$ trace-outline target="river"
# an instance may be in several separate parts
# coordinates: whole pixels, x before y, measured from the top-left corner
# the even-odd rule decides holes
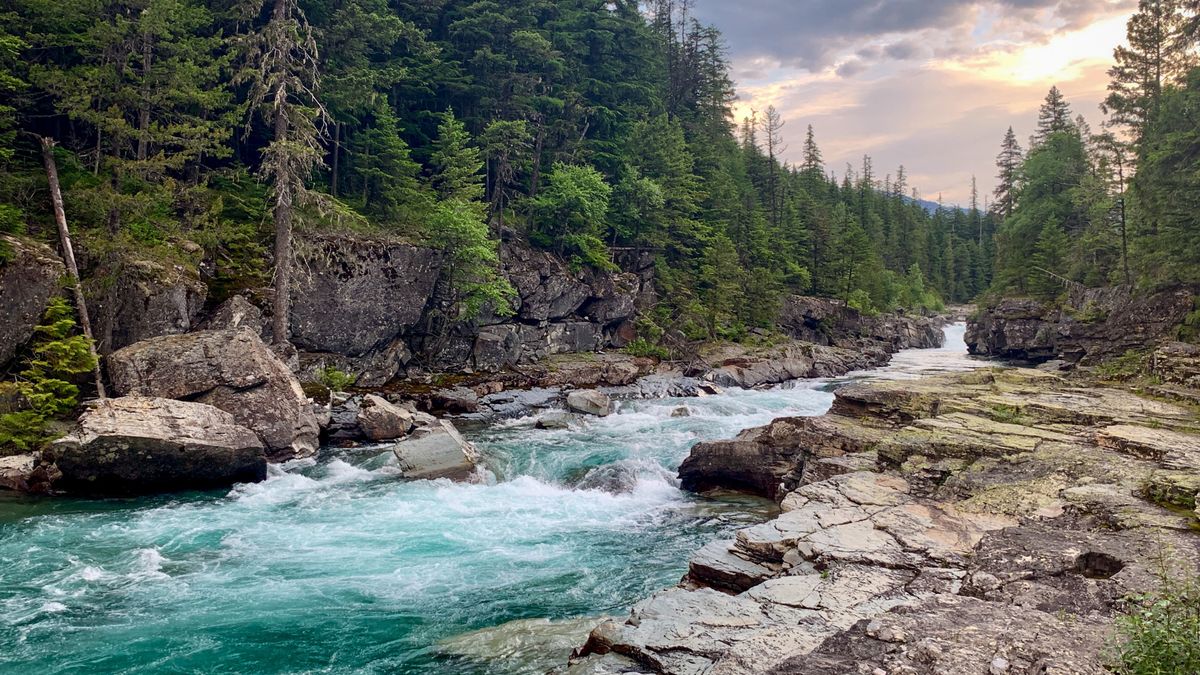
[[[708,398],[622,402],[617,414],[566,430],[536,430],[531,419],[511,421],[471,433],[498,480],[488,485],[400,481],[380,449],[326,450],[318,460],[273,469],[268,481],[226,491],[122,500],[37,499],[0,493],[0,673],[530,673],[566,658],[543,642],[505,644],[505,659],[486,661],[470,658],[461,635],[514,621],[621,615],[638,599],[679,581],[691,553],[705,543],[770,516],[772,505],[746,497],[702,498],[677,490],[672,474],[696,441],[728,437],[781,416],[819,415],[829,409],[837,383],[867,377],[905,378],[936,371],[970,369],[961,324],[948,327],[945,348],[901,352],[888,367],[835,380],[804,381],[765,391],[732,391]],[[591,468],[622,462],[639,476],[633,493],[618,495],[569,487]],[[671,416],[682,405],[691,416]]]

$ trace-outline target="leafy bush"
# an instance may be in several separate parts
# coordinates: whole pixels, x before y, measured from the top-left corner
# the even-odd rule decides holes
[[[601,238],[607,227],[607,218],[612,190],[601,173],[592,167],[557,163],[548,175],[546,189],[531,202],[537,229],[531,236],[531,241],[546,248],[554,249],[561,255],[569,256],[575,264],[592,266],[598,269],[613,269],[606,246]]]
[[[1192,574],[1173,572],[1166,563],[1165,554],[1159,573],[1160,588],[1155,592],[1133,597],[1128,611],[1116,620],[1120,642],[1115,651],[1112,667],[1118,675],[1192,675],[1200,672],[1200,581]]]
[[[317,378],[317,382],[333,392],[342,391],[352,386],[356,383],[357,377],[340,370],[332,366],[327,366],[320,371]]]
[[[874,316],[878,314],[872,302],[870,295],[865,291],[861,289],[856,289],[847,297],[847,305],[851,308],[856,310],[866,316]]]
[[[35,449],[56,437],[48,429],[49,423],[70,413],[78,406],[79,388],[71,382],[79,375],[93,371],[96,364],[88,338],[75,334],[77,328],[73,310],[62,298],[54,298],[46,309],[42,324],[37,327],[31,355],[26,369],[16,376],[15,381],[0,383],[0,456]]]
[[[622,351],[634,357],[639,357],[663,359],[667,359],[669,355],[668,351],[664,347],[652,343],[644,338],[640,337],[627,344]]]
[[[1104,379],[1122,381],[1134,379],[1145,372],[1148,353],[1144,350],[1130,350],[1121,356],[1109,359],[1097,366],[1095,370],[1096,374]]]

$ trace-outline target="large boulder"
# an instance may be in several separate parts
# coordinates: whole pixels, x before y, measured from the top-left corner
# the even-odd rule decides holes
[[[0,318],[0,367],[12,360],[18,349],[30,339],[43,314],[49,300],[60,289],[60,279],[65,275],[65,267],[53,250],[46,246],[3,234],[0,238],[0,247],[12,250],[8,261],[0,260]]]
[[[567,407],[571,410],[585,414],[603,417],[612,413],[611,399],[605,394],[596,390],[578,390],[568,394],[566,401]]]
[[[412,479],[430,479],[447,478],[453,480],[467,480],[474,476],[481,457],[474,445],[464,439],[449,421],[439,420],[430,425],[419,427],[407,438],[392,447],[404,477]]]
[[[364,397],[359,405],[356,419],[358,428],[367,440],[376,441],[392,440],[404,437],[413,428],[414,420],[413,414],[407,410],[391,403],[381,397],[372,394]]]
[[[114,389],[118,394],[181,399],[208,404],[232,414],[237,423],[254,431],[262,440],[271,459],[279,461],[316,454],[318,447],[319,425],[311,404],[293,373],[261,340],[253,330],[243,328],[235,330],[206,331],[147,340],[113,353],[107,361]]]
[[[111,269],[95,269],[85,284],[85,290],[90,300],[95,332],[99,350],[106,354],[150,338],[185,333],[196,327],[207,297],[207,288],[195,271],[178,265],[126,257]]]
[[[254,432],[238,424],[234,416],[210,405],[159,398],[124,397],[100,401],[82,415],[74,432],[54,443],[45,455],[63,473],[55,487],[72,491],[107,494],[134,494],[221,487],[235,483],[259,481],[266,477],[266,463],[263,444]]]

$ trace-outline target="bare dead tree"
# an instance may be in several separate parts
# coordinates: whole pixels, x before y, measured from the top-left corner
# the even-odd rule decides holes
[[[56,162],[53,152],[55,140],[39,135],[38,140],[40,145],[51,197],[54,214],[58,230],[63,257],[72,281],[72,288],[81,327],[85,336],[88,340],[90,351],[95,363],[94,375],[98,396],[106,399],[106,392],[103,382],[99,358],[97,352],[85,298],[79,274],[65,212]]]

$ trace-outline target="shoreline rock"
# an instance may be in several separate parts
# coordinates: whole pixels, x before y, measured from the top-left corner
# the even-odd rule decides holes
[[[224,487],[241,482],[257,482],[266,478],[266,459],[263,445],[254,432],[237,424],[233,415],[206,404],[147,397],[123,397],[97,401],[81,416],[74,432],[55,442],[43,455],[44,460],[54,464],[61,475],[54,488],[82,494],[138,494]]]
[[[261,340],[253,330],[244,328],[229,330],[207,331],[153,338],[114,352],[107,361],[114,390],[121,395],[152,396],[205,403],[232,414],[239,424],[259,434],[273,462],[316,455],[319,443],[319,425],[311,404],[294,374]]]
[[[692,557],[685,580],[636,604],[627,620],[605,621],[594,630],[565,671],[572,674],[623,673],[750,675],[760,673],[1045,672],[1106,673],[1105,649],[1124,598],[1156,588],[1158,552],[1169,546],[1177,560],[1190,564],[1200,553],[1194,510],[1200,490],[1200,419],[1187,408],[1034,370],[990,369],[911,381],[881,381],[841,388],[831,412],[819,418],[784,418],[730,440],[697,445],[679,473],[685,488],[748,488],[781,501],[780,517],[739,531],[733,540],[710,542]]]

